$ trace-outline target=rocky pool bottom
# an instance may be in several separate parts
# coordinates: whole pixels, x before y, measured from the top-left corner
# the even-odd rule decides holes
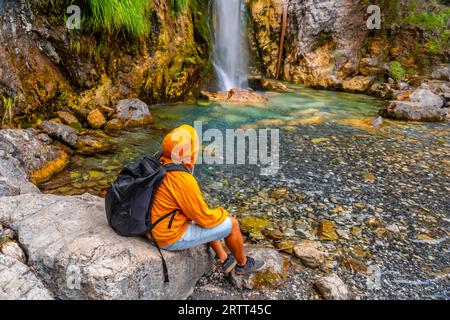
[[[210,205],[225,207],[240,219],[249,244],[276,247],[292,259],[286,282],[274,290],[252,290],[238,289],[217,270],[200,280],[191,299],[254,298],[293,299],[314,299],[320,297],[312,287],[318,275],[331,272],[339,275],[356,299],[448,299],[449,262],[448,253],[450,149],[450,129],[448,123],[430,124],[385,122],[380,126],[373,121],[379,108],[379,101],[368,97],[301,89],[284,95],[271,97],[268,108],[228,106],[215,104],[204,106],[177,106],[152,110],[156,120],[153,127],[131,131],[115,138],[117,153],[92,157],[73,156],[69,167],[50,181],[39,186],[44,192],[62,194],[81,194],[85,192],[102,195],[121,167],[132,158],[155,152],[165,132],[180,124],[201,120],[209,127],[280,128],[280,169],[276,176],[260,176],[258,166],[242,165],[198,165],[195,173]],[[295,258],[295,246],[307,240],[319,249],[318,263]]]

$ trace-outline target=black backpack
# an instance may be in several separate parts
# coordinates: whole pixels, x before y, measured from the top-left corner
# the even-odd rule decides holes
[[[108,190],[105,201],[107,219],[110,226],[117,234],[127,237],[142,236],[149,234],[162,259],[165,282],[169,282],[168,271],[166,263],[159,246],[152,232],[153,228],[166,218],[171,217],[169,224],[170,228],[178,210],[170,212],[151,224],[151,209],[155,195],[167,172],[172,171],[181,171],[191,173],[184,165],[178,164],[161,164],[159,159],[161,154],[153,156],[148,156],[137,162],[128,165],[119,173],[118,177]]]

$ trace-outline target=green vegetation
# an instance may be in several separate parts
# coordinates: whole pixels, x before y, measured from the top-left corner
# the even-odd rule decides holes
[[[67,17],[66,8],[72,4],[80,6],[83,17],[82,27],[84,32],[91,32],[103,34],[114,35],[125,33],[135,39],[141,39],[149,35],[151,26],[151,12],[152,0],[86,0],[82,1],[70,0],[34,0],[31,2],[48,15],[48,18],[51,23],[63,23]],[[200,0],[167,0],[173,14],[176,15],[189,8],[195,7]]]
[[[126,1],[120,0],[89,0],[88,4],[90,11],[88,18],[84,21],[87,23],[89,29],[91,29],[95,32],[106,32],[109,34],[117,34],[124,32],[137,38],[145,37],[149,34],[150,28],[150,24],[148,19],[151,1],[145,0],[130,0]]]
[[[450,18],[450,8],[440,9],[438,12],[428,12],[424,11],[412,14],[408,16],[404,19],[404,23],[412,26],[419,27],[425,30],[432,31],[439,31],[447,26]]]
[[[406,73],[406,71],[403,67],[401,63],[397,61],[393,61],[390,65],[390,73],[393,78],[399,80],[403,79]]]
[[[4,127],[6,119],[8,119],[9,123],[9,125],[12,125],[13,117],[12,110],[16,99],[13,99],[9,97],[3,97],[3,101],[4,113],[2,118],[1,127]]]

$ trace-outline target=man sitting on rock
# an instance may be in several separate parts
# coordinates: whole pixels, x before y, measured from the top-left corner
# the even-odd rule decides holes
[[[256,260],[245,255],[243,239],[237,219],[232,217],[224,208],[210,209],[204,200],[197,182],[193,175],[187,172],[180,171],[168,172],[154,198],[151,215],[152,223],[174,210],[178,210],[172,219],[165,219],[154,228],[152,232],[159,245],[163,249],[171,251],[180,251],[207,243],[212,247],[221,263],[225,273],[231,272],[234,268],[237,275],[259,271],[264,267],[264,262]],[[181,163],[191,171],[197,159],[199,150],[199,139],[194,127],[183,125],[170,132],[163,141],[161,163],[165,164],[174,163]],[[227,254],[220,240],[224,239],[227,246],[232,254]]]

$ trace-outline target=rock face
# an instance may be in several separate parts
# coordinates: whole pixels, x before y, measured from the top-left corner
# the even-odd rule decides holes
[[[315,282],[315,286],[324,298],[328,300],[348,300],[352,298],[352,296],[349,290],[342,280],[335,274],[330,274],[321,277]]]
[[[27,176],[35,183],[46,180],[55,173],[63,169],[68,163],[68,155],[56,147],[44,143],[39,139],[35,130],[31,129],[25,130],[0,130],[0,191],[0,195],[14,195],[18,193],[18,188],[22,192],[37,192],[36,188],[28,182]]]
[[[53,2],[51,13],[47,7],[39,8],[39,1],[13,0],[1,0],[0,5],[0,71],[0,96],[18,98],[13,111],[14,119],[21,117],[37,120],[35,111],[48,102],[56,100],[60,97],[80,99],[76,105],[93,104],[98,105],[107,104],[111,105],[122,99],[134,96],[139,96],[148,103],[155,103],[180,100],[199,91],[200,83],[199,78],[209,58],[210,35],[207,26],[209,1],[200,1],[198,11],[187,10],[176,16],[168,13],[172,10],[168,0],[156,0],[151,2],[149,16],[151,27],[151,33],[144,41],[133,43],[129,37],[114,37],[115,41],[108,38],[107,32],[102,33],[104,38],[98,39],[82,29],[80,33],[73,33],[65,27],[64,18],[67,6],[64,2]],[[87,48],[100,48],[100,43],[108,43],[108,48],[95,58]],[[129,50],[132,46],[136,46],[136,50]]]
[[[420,12],[435,10],[429,1],[385,1],[377,4],[381,10],[382,20],[381,29],[369,29],[367,24],[371,15],[367,11],[370,4],[364,1],[356,2],[352,0],[325,0],[321,1],[311,0],[248,0],[250,48],[254,57],[253,67],[264,76],[275,78],[277,68],[282,24],[283,6],[287,11],[287,24],[284,50],[279,79],[315,87],[336,89],[387,97],[395,86],[401,87],[404,80],[414,85],[414,76],[407,75],[406,70],[414,70],[413,74],[426,78],[432,78],[448,81],[448,58],[448,45],[436,52],[428,50],[416,50],[415,44],[425,48],[431,39],[439,35],[417,27],[412,27],[405,22],[400,22],[406,17],[416,15]],[[442,5],[439,10],[443,10],[446,5]],[[439,32],[445,32],[446,26]]]
[[[28,254],[29,263],[47,288],[59,299],[184,299],[190,295],[197,280],[212,268],[212,255],[205,246],[177,253],[163,252],[169,267],[170,284],[164,285],[161,260],[157,252],[146,239],[120,237],[113,232],[107,224],[103,199],[88,195],[75,197],[66,197],[47,195],[26,194],[18,196],[0,198],[0,220],[14,226],[17,230],[20,242]],[[4,278],[0,271],[0,282]]]
[[[122,100],[118,102],[115,108],[116,110],[117,118],[127,127],[133,127],[140,126],[151,123],[154,120],[150,112],[147,104],[142,101],[138,99],[128,99],[126,100]]]
[[[53,300],[53,297],[50,292],[46,289],[42,283],[26,265],[13,258],[0,254],[0,300]]]
[[[244,275],[238,275],[233,271],[231,274],[232,281],[238,288],[257,289],[265,288],[267,289],[276,288],[283,284],[286,279],[289,263],[289,259],[272,248],[258,247],[247,247],[246,251],[250,257],[251,256],[258,260],[261,260],[265,262],[265,269],[256,273]]]

